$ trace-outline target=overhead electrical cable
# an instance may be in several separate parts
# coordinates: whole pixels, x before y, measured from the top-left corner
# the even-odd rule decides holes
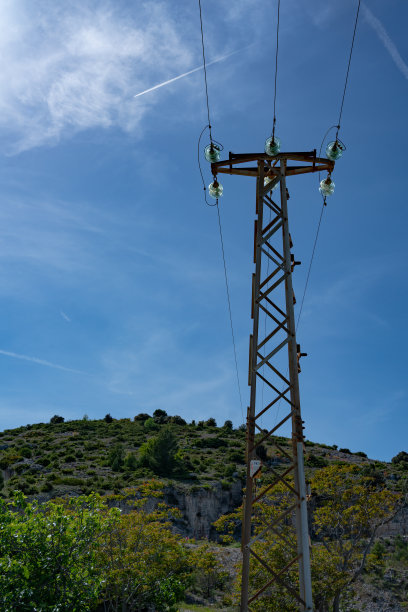
[[[276,108],[277,86],[278,63],[279,41],[279,37],[280,15],[280,0],[278,0],[277,18],[276,41],[275,67],[274,90],[274,97],[273,120],[272,139],[274,140],[275,135],[276,117]]]
[[[321,143],[319,154],[319,159],[320,157],[323,146],[328,134],[332,129],[336,128],[336,135],[335,139],[336,143],[341,144],[343,151],[346,147],[339,141],[338,137],[341,126],[341,122],[345,98],[347,89],[351,63],[359,16],[361,3],[361,0],[358,0],[358,3],[355,20],[351,45],[350,49],[345,81],[343,91],[339,114],[338,124],[329,128],[326,132]],[[326,203],[326,198],[323,194],[323,202],[317,228],[316,232],[306,280],[296,326],[297,331],[299,324],[303,308],[306,292],[307,290],[318,239],[324,210]],[[319,174],[319,183],[320,181],[320,172]]]
[[[244,423],[244,418],[242,398],[241,389],[239,378],[236,347],[234,329],[233,325],[231,304],[229,286],[225,254],[220,213],[219,205],[217,201],[217,213],[222,253],[222,254],[227,298],[229,315],[233,347],[237,384],[240,401],[241,410],[242,416],[242,420]]]
[[[348,65],[346,75],[342,99],[340,109],[338,122],[336,136],[336,141],[338,136],[341,125],[341,122],[345,97],[348,84],[348,79],[350,70],[351,62],[353,51],[356,32],[359,16],[361,1],[362,0],[358,0],[358,4],[355,21],[352,40],[349,57]]]
[[[233,349],[234,358],[238,393],[239,397],[242,419],[244,423],[244,417],[241,387],[239,377],[237,354],[231,304],[228,276],[225,253],[223,236],[221,219],[218,198],[216,198],[215,204],[211,204],[207,201],[206,194],[206,187],[200,161],[200,148],[201,138],[208,127],[212,151],[220,152],[223,148],[221,144],[213,140],[211,129],[210,111],[206,65],[203,25],[201,0],[198,0],[200,20],[201,37],[202,47],[203,65],[205,88],[208,124],[203,129],[198,140],[198,161],[199,169],[203,185],[205,202],[209,206],[216,206],[223,264],[228,309],[230,324]],[[210,196],[211,194],[211,184],[210,186]],[[213,148],[215,142],[216,146]]]
[[[338,124],[330,127],[326,132],[322,140],[319,151],[319,159],[321,154],[324,143],[329,133],[332,129],[336,129],[336,135],[335,139],[336,143],[340,143],[343,151],[346,147],[340,142],[338,137],[341,126],[341,122],[345,98],[348,85],[348,81],[355,39],[361,4],[361,0],[358,0],[358,3],[351,44],[345,80],[341,102],[339,114]],[[324,211],[326,204],[326,198],[322,193],[323,201],[315,235],[314,241],[304,288],[296,324],[296,331],[297,333],[302,313],[305,299],[309,283],[313,263],[320,231]],[[279,413],[281,400],[279,400],[277,404],[275,423],[276,425]],[[320,171],[319,173],[319,183],[320,181]],[[275,83],[276,81],[276,73],[275,75]]]
[[[204,76],[205,86],[206,102],[207,108],[208,124],[210,139],[211,143],[212,141],[211,125],[210,116],[209,100],[208,91],[207,74],[206,67],[205,48],[204,41],[203,24],[202,15],[201,0],[198,0],[199,7],[200,21],[201,34],[202,48],[203,64]]]

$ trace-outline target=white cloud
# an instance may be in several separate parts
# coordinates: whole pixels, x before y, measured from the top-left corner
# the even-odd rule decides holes
[[[363,14],[367,22],[373,29],[403,76],[408,80],[408,66],[401,56],[395,44],[389,36],[384,27],[379,19],[375,17],[371,10],[364,4],[362,6]]]
[[[15,152],[58,140],[63,134],[94,127],[118,126],[125,130],[132,130],[138,125],[146,110],[146,105],[133,99],[135,91],[145,88],[152,78],[157,81],[177,70],[182,71],[192,64],[192,55],[183,37],[182,24],[176,22],[168,15],[166,6],[158,2],[138,5],[132,17],[109,1],[92,4],[41,2],[34,5],[26,0],[16,0],[12,2],[3,2],[0,11],[0,22],[5,33],[0,42],[0,54],[3,60],[0,75],[0,127],[8,136],[11,151]]]

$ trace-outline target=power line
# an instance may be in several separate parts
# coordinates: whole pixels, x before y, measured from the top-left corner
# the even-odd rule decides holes
[[[296,325],[296,332],[297,332],[303,308],[305,297],[307,290],[311,272],[311,270],[314,258],[317,243],[318,239],[324,210],[325,206],[325,201],[323,201],[319,220],[314,242],[313,246],[312,253],[308,269],[306,281],[303,293],[299,312]]]
[[[211,204],[207,201],[206,192],[206,187],[200,160],[200,148],[201,138],[208,127],[211,144],[213,141],[211,129],[210,112],[206,66],[205,49],[203,27],[201,0],[198,0],[200,18],[200,22],[202,49],[205,89],[207,112],[208,124],[203,129],[198,140],[198,164],[203,186],[205,202],[209,206],[216,206],[221,247],[224,273],[225,282],[229,316],[233,349],[236,374],[237,384],[242,417],[242,422],[244,422],[244,418],[242,398],[241,388],[239,378],[237,355],[234,329],[233,324],[231,303],[228,278],[221,219],[219,206],[217,197],[215,204]],[[223,146],[218,143],[217,149],[222,150]]]
[[[218,222],[221,246],[223,262],[226,290],[230,323],[232,340],[236,373],[237,383],[241,409],[242,418],[242,422],[244,422],[244,418],[242,398],[239,376],[237,358],[237,354],[236,347],[234,330],[233,325],[231,304],[229,287],[227,270],[222,229],[219,205],[218,204],[218,199],[216,204],[217,208]]]
[[[280,15],[280,0],[278,0],[277,19],[276,42],[275,68],[274,91],[274,112],[273,123],[272,138],[274,139],[275,134],[276,118],[276,107],[277,85],[278,61],[279,41],[279,37]]]
[[[346,76],[343,93],[340,109],[336,135],[336,141],[337,139],[340,128],[345,96],[347,88],[351,62],[354,44],[357,26],[359,15],[360,10],[361,0],[358,0],[358,4],[353,33],[352,41],[350,51],[348,64]]]
[[[202,15],[201,0],[198,0],[199,7],[200,21],[201,34],[202,48],[203,62],[204,76],[205,84],[206,102],[207,108],[208,124],[210,139],[212,142],[211,125],[210,118],[209,99],[208,94],[207,73],[206,68],[205,49],[204,40]]]

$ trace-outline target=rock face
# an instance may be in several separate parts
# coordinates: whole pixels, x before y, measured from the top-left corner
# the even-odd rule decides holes
[[[232,482],[229,490],[223,490],[221,483],[213,483],[204,487],[194,486],[186,490],[168,486],[164,490],[164,501],[171,506],[179,508],[183,517],[175,523],[176,530],[185,536],[200,539],[217,539],[217,532],[212,525],[220,516],[236,509],[242,502],[242,483],[238,480]]]
[[[391,536],[400,535],[404,536],[408,535],[408,507],[404,506],[401,510],[393,519],[391,522],[386,524],[379,529],[377,535],[386,536]]]

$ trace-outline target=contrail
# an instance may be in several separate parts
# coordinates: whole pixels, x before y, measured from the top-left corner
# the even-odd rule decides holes
[[[17,359],[28,361],[34,363],[41,365],[68,372],[79,374],[86,374],[84,372],[63,366],[34,357],[29,356],[21,354],[18,354],[0,349],[0,354]]]
[[[158,84],[135,95],[134,96],[135,98],[155,90],[171,83],[187,76],[193,73],[203,69],[203,65],[195,68],[189,71],[175,77],[159,84]],[[220,62],[237,53],[238,53],[244,49],[242,49],[235,51],[231,52],[210,62],[206,63],[206,67],[216,63]]]
[[[364,16],[369,24],[374,30],[393,60],[396,65],[405,78],[408,80],[408,65],[404,61],[399,52],[396,46],[387,33],[384,27],[379,19],[375,17],[369,8],[363,4],[362,7]]]

